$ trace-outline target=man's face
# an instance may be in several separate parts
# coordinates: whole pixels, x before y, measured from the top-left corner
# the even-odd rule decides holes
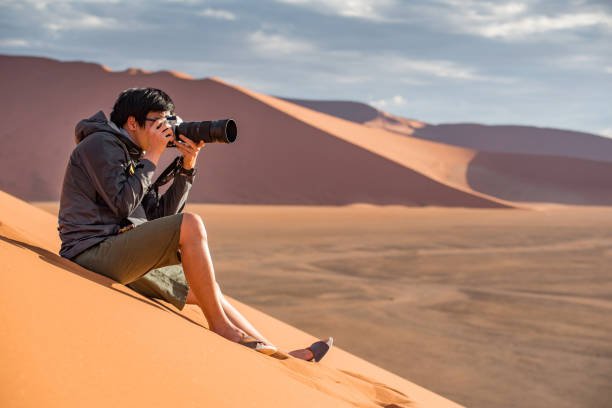
[[[155,121],[161,118],[171,115],[171,112],[167,111],[149,111],[146,117],[144,127],[139,126],[134,117],[130,117],[129,122],[133,121],[131,128],[132,132],[131,133],[132,135],[143,150],[147,150],[149,146],[149,140],[147,135],[147,131],[150,127],[155,126]],[[165,122],[162,126],[166,126]]]

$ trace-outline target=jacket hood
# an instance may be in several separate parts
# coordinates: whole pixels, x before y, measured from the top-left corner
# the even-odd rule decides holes
[[[130,155],[138,157],[142,155],[143,150],[126,135],[113,123],[108,120],[103,111],[99,111],[88,119],[84,119],[77,123],[75,130],[75,141],[77,145],[79,143],[91,134],[99,132],[110,133],[118,136],[128,149]]]

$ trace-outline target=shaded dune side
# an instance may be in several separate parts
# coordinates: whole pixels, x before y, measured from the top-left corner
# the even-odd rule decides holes
[[[148,74],[141,71],[109,72],[99,65],[83,63],[63,63],[41,58],[15,57],[1,57],[0,87],[5,93],[20,96],[2,106],[8,115],[17,119],[0,136],[4,140],[15,140],[1,152],[0,174],[7,174],[25,160],[33,164],[25,167],[19,177],[1,177],[0,187],[25,198],[36,200],[57,200],[67,160],[74,145],[73,130],[75,122],[102,109],[108,113],[117,94],[126,87],[143,86],[159,87],[171,93],[184,120],[201,120],[234,117],[239,125],[239,142],[230,146],[208,145],[199,160],[199,175],[191,194],[192,199],[210,202],[296,204],[340,204],[353,203],[494,207],[500,205],[466,191],[457,191],[440,180],[431,180],[403,163],[391,162],[385,157],[298,121],[236,88],[215,80],[187,80],[166,72]],[[176,152],[169,152],[165,157],[167,163]]]
[[[577,205],[612,205],[612,163],[608,162],[592,161],[563,157],[489,153],[479,153],[473,158],[468,167],[467,180],[470,186],[476,190],[508,201],[529,203],[555,203]]]
[[[473,190],[467,183],[465,177],[468,164],[478,152],[471,150],[422,140],[415,138],[401,136],[395,133],[379,129],[373,129],[300,106],[277,98],[254,92],[238,86],[231,86],[237,90],[254,98],[293,118],[304,125],[318,129],[329,135],[359,147],[376,155],[382,157],[456,190],[473,196],[489,202],[491,207],[512,207],[513,204]]]
[[[96,64],[66,63],[40,58],[0,57],[0,89],[15,97],[1,101],[6,116],[14,118],[0,133],[4,146],[0,153],[0,188],[31,200],[58,200],[65,166],[74,144],[73,129],[77,121],[101,109],[108,113],[117,94],[123,89],[133,86],[157,86],[173,95],[179,112],[186,121],[235,117],[239,127],[239,141],[231,146],[212,144],[206,147],[198,162],[199,173],[192,192],[192,199],[218,203],[294,204],[340,204],[355,203],[487,207],[516,207],[535,202],[593,205],[611,204],[608,181],[599,175],[612,172],[612,166],[595,164],[591,161],[560,157],[482,152],[421,139],[341,119],[279,99],[227,84],[217,79],[189,80],[169,72],[146,73],[139,70],[111,72]],[[169,148],[159,167],[163,168],[177,153]],[[564,171],[570,168],[574,171],[568,175]]]
[[[194,190],[192,198],[209,202],[223,202],[231,198],[236,202],[242,202],[239,197],[240,189],[249,184],[257,186],[257,191],[251,193],[251,202],[263,203],[308,204],[347,204],[353,202],[362,202],[378,204],[430,205],[484,207],[498,207],[502,205],[453,188],[423,175],[408,167],[342,139],[333,136],[305,122],[298,121],[283,110],[240,89],[215,80],[206,80],[206,94],[219,102],[218,106],[206,109],[215,117],[225,117],[229,112],[223,107],[230,105],[239,113],[235,115],[240,128],[240,142],[230,146],[210,146],[205,149],[215,149],[215,154],[207,156],[205,160],[211,171],[202,182],[202,190]],[[256,122],[246,117],[242,120],[243,112],[249,112],[245,116],[266,118]],[[177,89],[175,93],[178,99],[190,95]],[[180,105],[189,107],[195,106],[194,100]]]
[[[347,101],[308,100],[304,99],[280,98],[286,101],[320,112],[373,128],[378,128],[404,135],[410,135],[414,134],[415,130],[427,126],[424,122],[405,118],[393,115],[375,108],[365,103],[359,102]]]
[[[148,299],[126,287],[60,257],[54,252],[59,244],[54,227],[55,217],[0,191],[0,237],[0,258],[3,264],[3,284],[0,289],[0,322],[6,330],[0,341],[0,400],[2,406],[89,407],[167,405],[180,406],[257,407],[265,406],[326,407],[458,407],[458,405],[335,347],[325,361],[316,365],[291,358],[277,359],[265,356],[225,340],[209,331],[202,313],[190,304],[181,313],[165,302]],[[245,315],[264,331],[274,334],[283,349],[314,340],[311,336],[236,301]]]
[[[487,152],[566,157],[600,161],[612,161],[612,140],[590,133],[543,127],[512,125],[486,125],[471,123],[452,123],[435,125],[392,115],[364,103],[349,101],[330,101],[283,98],[284,100],[324,113],[357,123],[427,140]]]
[[[62,63],[52,59],[33,57],[14,57],[0,56],[0,90],[11,98],[2,98],[0,105],[4,114],[12,119],[0,130],[0,139],[4,147],[0,150],[0,189],[30,200],[59,200],[62,179],[69,156],[75,145],[74,136],[74,127],[79,120],[90,116],[99,110],[104,110],[108,115],[119,92],[129,87],[138,86],[138,77],[145,77],[160,82],[176,80],[171,74],[166,72],[148,75],[140,71],[135,75],[133,69],[113,74],[98,64],[78,62]],[[168,163],[172,158],[165,154],[164,163]]]
[[[354,122],[362,124],[377,119],[382,113],[375,108],[367,104],[353,101],[341,101],[311,100],[277,97],[280,99],[314,110]]]
[[[485,125],[466,123],[429,125],[414,131],[413,135],[420,138],[489,152],[557,156],[609,162],[612,161],[612,140],[596,135],[588,133],[558,129],[527,126],[495,125]]]
[[[612,163],[569,157],[516,153],[481,152],[428,141],[409,136],[402,138],[385,136],[381,133],[371,132],[377,135],[377,143],[389,145],[393,142],[397,144],[395,151],[402,151],[404,158],[410,158],[410,166],[421,169],[433,178],[445,180],[450,185],[479,193],[521,206],[531,206],[535,203],[550,203],[580,205],[612,205],[612,179],[607,175],[612,174]],[[585,156],[594,156],[594,152],[601,148],[597,157],[605,156],[612,145],[612,141],[593,135],[582,133],[557,130],[522,127],[489,126],[493,140],[500,135],[495,132],[502,131],[503,136],[510,138],[511,133],[503,133],[504,129],[527,129],[534,136],[541,137],[530,141],[531,145],[541,150],[548,146],[546,152],[553,153],[565,152],[567,156],[574,154]],[[426,163],[418,163],[425,158],[433,156],[446,163],[436,163],[430,160]],[[453,167],[440,174],[439,170],[445,166]],[[584,141],[584,146],[578,147],[581,137]],[[372,151],[377,148],[372,142],[369,147]],[[555,137],[559,138],[559,144],[553,143]],[[546,146],[537,144],[544,140]],[[457,178],[464,173],[465,179]],[[401,150],[409,146],[409,151]],[[326,106],[321,104],[320,111]],[[364,141],[355,141],[357,145]],[[524,140],[524,135],[517,140]]]

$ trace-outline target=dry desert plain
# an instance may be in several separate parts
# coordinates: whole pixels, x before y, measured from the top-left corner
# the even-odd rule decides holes
[[[612,208],[578,207],[551,207],[538,210],[462,209],[356,205],[339,207],[215,205],[192,204],[185,210],[201,214],[206,224],[218,279],[227,294],[318,337],[333,335],[339,346],[403,377],[468,407],[612,407],[612,220]],[[40,207],[56,215],[58,203],[36,203]],[[275,333],[263,333],[273,340]]]

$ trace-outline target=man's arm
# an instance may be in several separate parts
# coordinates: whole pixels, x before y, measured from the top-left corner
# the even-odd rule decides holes
[[[186,175],[179,172],[175,177],[171,186],[161,199],[150,200],[156,204],[152,205],[148,199],[145,205],[145,210],[150,220],[162,216],[172,215],[182,211],[186,202],[188,193],[193,183],[194,175]],[[197,144],[183,135],[179,135],[179,139],[183,142],[177,142],[176,147],[182,156],[182,170],[188,172],[195,168],[196,160],[201,149],[205,144],[203,140]]]
[[[186,203],[189,192],[193,184],[194,175],[190,176],[178,173],[175,177],[171,186],[159,199],[143,201],[148,220],[150,220],[165,216],[176,214],[182,211]]]
[[[151,161],[143,158],[135,169],[134,174],[129,176],[126,171],[125,154],[123,149],[113,135],[101,133],[91,135],[84,142],[79,156],[82,166],[89,177],[96,190],[107,205],[120,220],[126,218],[140,203],[149,187],[153,182],[153,176],[156,165]]]

